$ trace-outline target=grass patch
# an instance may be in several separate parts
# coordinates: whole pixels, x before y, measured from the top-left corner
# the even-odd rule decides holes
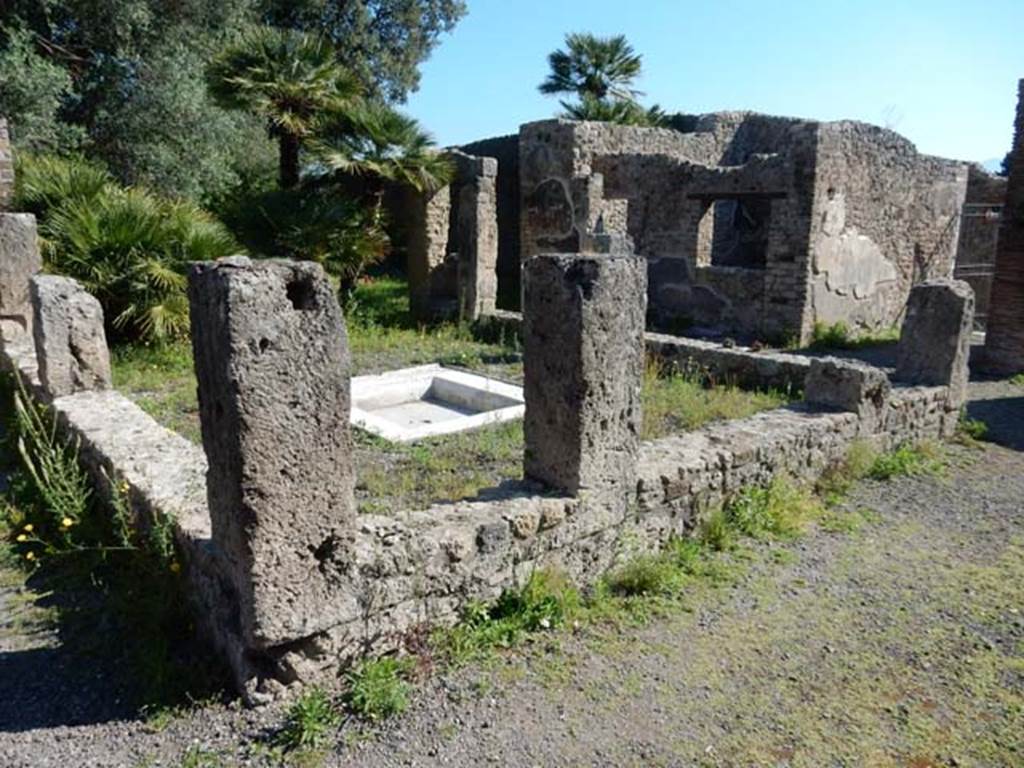
[[[432,639],[433,650],[450,663],[462,663],[487,654],[496,649],[510,647],[521,641],[526,634],[555,628],[580,617],[583,604],[581,594],[563,574],[542,569],[533,573],[523,587],[504,591],[497,601],[490,604],[477,601],[471,603],[464,609],[461,622],[452,628],[439,630]]]
[[[842,534],[855,534],[868,525],[876,524],[881,521],[879,515],[871,509],[844,510],[835,508],[828,508],[823,513],[818,522],[820,527],[829,533]]]
[[[934,443],[926,441],[916,445],[903,444],[894,451],[877,456],[866,476],[876,480],[888,480],[900,476],[935,475],[941,473],[944,468],[944,461],[941,447]]]
[[[961,441],[970,444],[985,440],[988,434],[989,429],[987,423],[979,419],[975,419],[968,416],[965,408],[961,412],[957,427],[957,435]]]
[[[880,454],[871,443],[865,440],[858,440],[851,443],[842,461],[827,468],[815,485],[816,494],[830,507],[837,505],[843,500],[855,482],[868,477]]]
[[[777,476],[768,486],[745,488],[725,508],[729,526],[742,535],[757,539],[773,538],[792,539],[803,533],[809,523],[821,516],[823,509],[820,501],[806,489],[797,485],[783,476]]]
[[[818,350],[854,350],[877,345],[894,343],[899,340],[900,331],[897,327],[866,332],[857,333],[851,330],[844,322],[840,321],[829,325],[818,320],[813,327],[812,337],[810,348]]]
[[[357,498],[362,513],[388,514],[393,511],[423,508],[438,500],[454,500],[475,496],[483,489],[522,477],[523,431],[522,421],[511,421],[467,432],[429,439],[406,445],[390,443],[361,431],[356,431]]]
[[[645,368],[642,393],[643,411],[642,439],[652,439],[679,432],[692,430],[712,421],[746,418],[760,411],[781,407],[791,399],[777,390],[752,392],[730,385],[713,385],[707,376],[698,371],[682,371],[674,366],[670,367],[650,358]]]
[[[158,346],[122,346],[113,348],[111,358],[113,385],[132,399],[158,422],[195,443],[201,440],[197,398],[191,346],[189,341],[181,341]]]
[[[353,713],[366,720],[377,721],[402,713],[407,709],[411,685],[409,680],[413,667],[413,659],[385,657],[364,662],[356,667],[348,676],[348,691],[346,695],[347,706]]]

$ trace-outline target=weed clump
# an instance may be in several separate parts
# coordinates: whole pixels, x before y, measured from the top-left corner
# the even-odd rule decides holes
[[[341,713],[326,692],[315,686],[306,691],[289,708],[284,725],[275,739],[277,745],[287,750],[313,749],[323,743],[331,732],[341,724]]]
[[[497,648],[507,648],[518,642],[526,634],[555,628],[574,618],[581,610],[582,600],[579,590],[563,575],[554,571],[543,570],[534,572],[522,588],[505,590],[494,603],[488,604],[478,601],[471,602],[463,612],[462,621],[457,626],[435,633],[434,644],[443,655],[453,662],[466,661]]]
[[[821,503],[806,490],[780,475],[767,486],[745,488],[726,508],[729,525],[741,534],[755,539],[772,538],[793,538],[802,533],[807,523],[819,516],[822,510]]]
[[[902,476],[914,476],[928,474],[934,475],[940,473],[943,467],[941,449],[933,443],[923,442],[915,446],[907,444],[902,445],[892,452],[879,455],[872,464],[867,476],[876,480],[886,480]]]

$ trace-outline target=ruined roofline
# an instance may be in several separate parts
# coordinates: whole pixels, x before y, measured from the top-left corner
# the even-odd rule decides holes
[[[898,146],[922,158],[932,159],[946,163],[968,164],[972,161],[921,152],[914,142],[897,131],[864,121],[852,119],[826,120],[771,114],[745,110],[724,110],[687,116],[695,118],[695,130],[683,131],[671,128],[611,124],[598,121],[579,121],[562,118],[553,118],[523,123],[520,128],[536,128],[545,126],[604,125],[616,130],[631,130],[636,132],[687,137],[715,134],[728,129],[734,134],[746,124],[759,121],[797,125],[813,126],[820,131],[840,131],[852,129],[875,137],[882,143]]]

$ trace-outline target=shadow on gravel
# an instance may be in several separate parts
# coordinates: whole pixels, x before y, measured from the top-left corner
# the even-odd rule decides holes
[[[79,569],[41,566],[22,587],[0,589],[0,614],[7,614],[0,624],[0,733],[141,719],[165,709],[220,696],[226,683],[216,662],[194,637],[191,618],[174,584],[161,583],[136,560],[129,563],[111,563]],[[42,621],[19,622],[15,614],[19,603],[45,617]]]
[[[131,718],[139,713],[122,650],[126,638],[101,614],[84,606],[86,602],[96,602],[84,594],[60,596],[61,592],[49,592],[46,581],[33,576],[29,581],[32,591],[46,596],[36,600],[31,610],[56,610],[58,617],[56,625],[39,627],[27,632],[19,632],[17,627],[7,629],[0,657],[0,732],[14,732],[58,726],[91,724]],[[7,598],[5,608],[12,612],[11,600]],[[83,622],[86,610],[90,619]]]
[[[968,403],[967,413],[970,418],[982,420],[988,427],[987,440],[1018,451],[1024,451],[1024,396],[988,399],[976,399]]]

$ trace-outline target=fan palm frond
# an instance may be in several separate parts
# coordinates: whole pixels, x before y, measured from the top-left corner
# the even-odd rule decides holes
[[[548,95],[571,93],[583,99],[588,97],[602,101],[607,99],[632,102],[643,94],[632,86],[642,71],[642,56],[637,54],[624,36],[601,37],[584,33],[568,34],[565,39],[566,49],[553,51],[548,58],[551,72],[539,88],[540,92]]]

